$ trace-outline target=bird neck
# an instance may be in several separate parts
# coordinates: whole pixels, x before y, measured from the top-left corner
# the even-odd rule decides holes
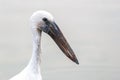
[[[31,68],[29,69],[31,69],[35,72],[40,72],[40,57],[41,45],[40,47],[41,43],[41,31],[39,31],[35,29],[33,29],[32,33],[33,31],[33,50],[31,59],[28,66]]]

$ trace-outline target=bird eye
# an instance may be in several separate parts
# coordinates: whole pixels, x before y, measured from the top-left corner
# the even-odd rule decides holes
[[[48,21],[47,18],[43,18],[43,21],[47,22]]]

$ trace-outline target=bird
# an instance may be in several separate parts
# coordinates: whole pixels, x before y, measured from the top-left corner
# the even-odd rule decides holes
[[[63,53],[71,60],[77,64],[79,64],[79,62],[76,56],[66,39],[60,29],[56,23],[54,18],[51,13],[47,12],[49,11],[41,10],[37,10],[39,11],[34,12],[30,18],[30,25],[32,33],[32,37],[33,41],[32,39],[33,46],[32,55],[30,60],[27,66],[20,72],[15,76],[9,79],[10,80],[42,80],[40,65],[41,61],[40,58],[41,60],[40,56],[41,52],[41,36],[42,32],[43,32],[49,35],[55,42]]]

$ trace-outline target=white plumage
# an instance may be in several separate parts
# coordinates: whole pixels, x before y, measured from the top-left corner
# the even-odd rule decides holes
[[[41,35],[42,31],[43,31],[48,34],[52,37],[59,47],[67,57],[68,57],[73,61],[78,64],[79,64],[77,59],[75,55],[74,54],[74,53],[65,39],[63,35],[55,23],[53,16],[49,13],[45,11],[38,11],[34,13],[33,14],[30,19],[31,29],[32,29],[33,41],[33,49],[32,56],[29,63],[28,64],[25,69],[21,71],[21,72],[12,78],[8,80],[42,80],[40,66],[40,60],[41,42],[40,44],[41,40]]]

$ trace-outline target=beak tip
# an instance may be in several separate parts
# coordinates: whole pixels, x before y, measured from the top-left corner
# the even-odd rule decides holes
[[[79,65],[79,61],[76,59],[74,62]]]
[[[76,62],[77,65],[79,65],[79,62]]]

